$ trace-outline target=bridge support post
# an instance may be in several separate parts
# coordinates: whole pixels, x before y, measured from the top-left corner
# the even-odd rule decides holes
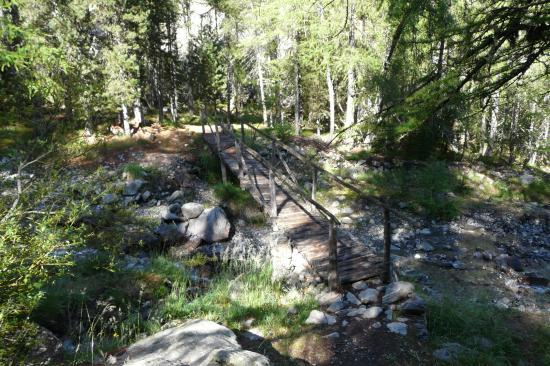
[[[328,242],[329,246],[329,260],[328,279],[328,283],[331,290],[335,291],[339,291],[341,287],[338,271],[337,252],[337,239],[336,226],[332,218],[329,222],[329,238]]]
[[[391,231],[390,216],[390,212],[388,208],[384,207],[383,211],[384,225],[384,252],[383,271],[384,271],[383,275],[383,279],[384,283],[391,283]]]

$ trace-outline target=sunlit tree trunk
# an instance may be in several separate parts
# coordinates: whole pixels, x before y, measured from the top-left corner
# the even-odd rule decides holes
[[[122,103],[124,104],[121,104],[122,120],[124,130],[124,134],[128,136],[131,134],[131,130],[130,128],[128,112],[126,104]]]
[[[330,65],[327,65],[326,72],[327,90],[328,88],[329,104],[330,122],[329,129],[331,139],[334,135],[335,127],[335,95],[333,82],[332,78]]]
[[[294,122],[295,126],[295,134],[300,136],[301,130],[301,101],[300,78],[300,67],[298,58],[297,49],[294,62],[294,68],[295,76],[294,85],[295,113],[295,118]]]
[[[140,98],[137,98],[133,106],[134,122],[134,126],[135,128],[139,128],[143,122],[143,113]]]
[[[260,96],[261,100],[262,110],[263,123],[266,124],[268,123],[267,115],[267,111],[265,99],[265,91],[264,80],[263,67],[262,56],[260,51],[258,48],[256,56],[257,66],[258,78],[260,90]]]
[[[347,74],[348,78],[347,91],[346,112],[345,119],[345,127],[348,127],[354,124],[355,120],[355,93],[356,95],[355,86],[356,80],[355,76],[355,72],[353,62],[349,62],[348,70]],[[352,53],[355,46],[354,21],[354,4],[352,1],[350,4],[349,17],[349,36],[348,45]]]

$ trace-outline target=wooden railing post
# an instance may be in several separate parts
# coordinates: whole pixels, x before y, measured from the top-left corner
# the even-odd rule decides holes
[[[383,277],[384,283],[391,283],[391,232],[390,213],[389,209],[385,206],[383,210],[384,226],[384,248]]]
[[[312,200],[314,200],[316,199],[317,181],[318,175],[318,171],[314,166],[312,176],[312,183],[311,196]]]
[[[269,165],[269,174],[270,196],[270,214],[271,218],[277,218],[277,211],[276,192],[276,188],[273,170],[276,160],[276,156],[275,143],[276,142],[272,141],[271,146],[271,161]]]
[[[227,172],[225,164],[222,158],[222,154],[219,130],[218,124],[216,121],[215,125],[216,139],[217,151],[220,162],[222,178],[222,181],[224,184],[227,183]]]
[[[340,282],[338,271],[337,250],[337,239],[336,226],[334,220],[330,218],[329,223],[329,257],[328,282],[330,289],[334,291],[338,291],[341,287]]]

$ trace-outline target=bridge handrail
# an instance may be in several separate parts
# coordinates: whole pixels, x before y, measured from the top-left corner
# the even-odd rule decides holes
[[[391,207],[383,202],[380,198],[365,194],[363,191],[349,183],[346,182],[336,175],[328,171],[315,162],[308,158],[304,155],[288,145],[267,133],[248,123],[243,121],[243,123],[257,132],[266,138],[267,138],[284,149],[292,155],[303,162],[326,174],[330,178],[334,181],[358,194],[362,198],[380,207],[388,210],[400,218],[412,225],[417,227],[417,222],[408,215]]]

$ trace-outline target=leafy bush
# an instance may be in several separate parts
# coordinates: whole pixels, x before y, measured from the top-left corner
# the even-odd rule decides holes
[[[27,182],[27,189],[21,194],[19,204],[13,209],[9,208],[15,197],[4,196],[0,201],[0,226],[0,345],[0,360],[13,354],[25,354],[29,344],[20,342],[18,327],[30,326],[26,319],[41,300],[44,294],[43,288],[54,279],[67,271],[74,263],[68,256],[53,255],[55,250],[61,248],[77,248],[83,245],[92,233],[85,225],[80,225],[80,218],[90,213],[88,203],[98,195],[90,184],[71,182],[71,177],[52,169],[46,177],[37,180],[31,185]]]
[[[130,179],[139,179],[144,177],[148,175],[146,171],[143,167],[136,163],[129,163],[124,166],[123,171],[128,175]]]
[[[453,193],[461,190],[461,184],[454,174],[447,166],[444,162],[436,161],[432,161],[420,168],[416,169],[408,169],[402,168],[379,174],[371,175],[364,178],[368,183],[374,186],[377,193],[398,200],[409,202],[413,209],[422,213],[432,218],[447,219],[452,218],[458,214],[458,203]]]
[[[272,134],[277,138],[282,141],[285,142],[289,142],[292,138],[294,135],[294,126],[291,124],[287,122],[282,122],[284,123],[275,123],[271,129]]]

